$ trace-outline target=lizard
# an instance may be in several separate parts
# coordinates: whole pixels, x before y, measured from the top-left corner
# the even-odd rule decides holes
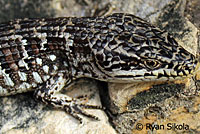
[[[29,19],[18,19],[0,24],[0,96],[7,96],[30,91],[34,91],[35,98],[55,107],[63,109],[75,118],[82,122],[82,120],[79,114],[98,120],[98,117],[87,113],[84,109],[103,109],[103,107],[93,105],[85,104],[78,98],[73,98],[59,92],[63,89],[71,87],[76,80],[85,77],[107,82],[122,83],[144,82],[153,81],[171,81],[188,77],[192,75],[197,67],[198,60],[197,56],[190,53],[181,46],[177,42],[169,33],[156,27],[148,22],[134,15],[126,13],[115,13],[101,17],[69,17],[51,18]]]

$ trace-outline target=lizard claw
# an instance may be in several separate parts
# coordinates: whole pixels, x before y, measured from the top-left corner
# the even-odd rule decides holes
[[[80,104],[70,102],[72,103],[69,105],[64,106],[65,111],[69,114],[75,118],[81,123],[82,123],[82,119],[78,114],[82,115],[95,120],[99,121],[100,119],[97,117],[91,114],[87,113],[84,109],[103,109],[101,110],[105,109],[105,108],[101,106],[90,105]]]

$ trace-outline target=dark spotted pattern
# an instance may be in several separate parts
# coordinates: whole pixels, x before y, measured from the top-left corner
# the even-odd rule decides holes
[[[76,78],[87,77],[109,82],[120,82],[167,81],[184,78],[192,74],[197,66],[197,58],[192,54],[188,52],[176,42],[170,34],[157,28],[143,20],[131,14],[116,13],[105,17],[89,17],[77,18],[73,17],[65,18],[37,19],[20,19],[0,24],[0,96],[4,96],[34,90],[36,98],[40,99],[47,103],[57,107],[61,107],[76,118],[81,119],[75,114],[79,113],[97,119],[97,118],[81,110],[84,108],[102,108],[97,106],[84,105],[66,95],[63,97],[58,97],[55,93],[59,91],[65,86],[70,86]]]

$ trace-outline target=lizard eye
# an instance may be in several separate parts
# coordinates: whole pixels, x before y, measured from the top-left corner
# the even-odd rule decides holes
[[[150,69],[154,69],[159,67],[160,65],[160,63],[156,60],[147,60],[145,61],[144,62],[145,66]]]

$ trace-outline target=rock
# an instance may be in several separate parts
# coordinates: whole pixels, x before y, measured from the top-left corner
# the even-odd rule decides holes
[[[108,119],[105,113],[101,110],[86,110],[87,112],[96,116],[100,118],[100,122],[83,117],[83,124],[81,124],[75,119],[71,116],[67,114],[61,109],[54,109],[51,107],[47,106],[40,102],[34,100],[31,93],[27,93],[23,94],[1,98],[0,99],[0,104],[1,108],[0,113],[1,118],[0,125],[0,132],[8,134],[16,133],[14,134],[21,133],[28,133],[26,134],[33,133],[58,133],[62,134],[67,133],[71,134],[72,133],[86,133],[90,134],[94,133],[98,134],[105,133],[115,134],[115,130],[109,125]],[[89,97],[88,104],[95,105],[101,105],[98,93],[98,85],[94,81],[90,81],[84,80],[86,81],[80,81],[75,85],[71,91],[67,91],[67,94],[76,97],[80,95],[86,95]]]
[[[99,117],[102,121],[96,121],[83,117],[83,125],[62,110],[57,110],[33,99],[32,92],[5,97],[0,97],[0,133],[4,134],[31,133],[70,133],[89,133],[87,134],[94,133],[96,134],[105,133],[113,134],[118,133],[146,133],[150,132],[165,133],[161,128],[163,124],[166,132],[168,123],[177,123],[169,125],[179,125],[185,129],[179,130],[169,130],[168,133],[184,132],[191,133],[199,132],[199,101],[199,90],[196,89],[196,83],[191,79],[184,79],[186,80],[169,83],[121,84],[115,84],[111,83],[108,85],[109,89],[106,89],[104,84],[98,84],[95,82],[90,80],[82,81],[75,85],[72,90],[65,92],[74,96],[78,96],[78,94],[86,94],[90,96],[88,102],[90,104],[97,105],[101,105],[98,93],[99,90],[101,94],[102,105],[107,107],[106,114],[100,110],[86,110],[90,113]],[[106,10],[110,11],[108,7],[113,7],[113,12],[122,12],[131,13],[141,17],[151,22],[162,29],[164,29],[172,33],[179,43],[192,53],[196,53],[198,37],[197,36],[198,29],[184,17],[185,7],[187,4],[186,0],[154,0],[150,1],[142,0],[128,0],[108,1],[104,0],[96,1],[91,0],[63,1],[54,0],[50,1],[18,0],[12,1],[2,0],[0,3],[0,18],[1,22],[11,20],[17,18],[35,18],[42,17],[91,16],[105,13]],[[147,126],[152,124],[160,128],[159,130],[154,129],[146,129]],[[199,72],[195,79],[200,80]],[[189,129],[185,130],[189,125]],[[139,129],[143,127],[140,131]]]
[[[198,127],[198,123],[196,124],[193,122],[200,119],[199,113],[199,109],[197,106],[199,103],[199,94],[198,87],[196,87],[197,82],[190,78],[181,80],[168,83],[144,82],[146,83],[119,84],[111,83],[108,84],[109,88],[108,94],[110,94],[106,96],[110,96],[108,105],[110,106],[110,110],[113,115],[114,116],[110,116],[112,123],[114,127],[118,133],[147,133],[152,132],[163,133],[167,131],[167,133],[174,133],[178,132],[181,133],[185,132],[189,133],[194,131],[195,132],[199,131]],[[190,52],[196,55],[198,43],[197,35],[198,31],[196,27],[184,17],[185,1],[178,0],[170,3],[163,8],[158,16],[157,21],[151,21],[154,22],[162,29],[164,29],[172,33],[175,37],[179,44],[181,45]],[[162,124],[164,127],[162,130]],[[193,121],[193,116],[195,118]]]

